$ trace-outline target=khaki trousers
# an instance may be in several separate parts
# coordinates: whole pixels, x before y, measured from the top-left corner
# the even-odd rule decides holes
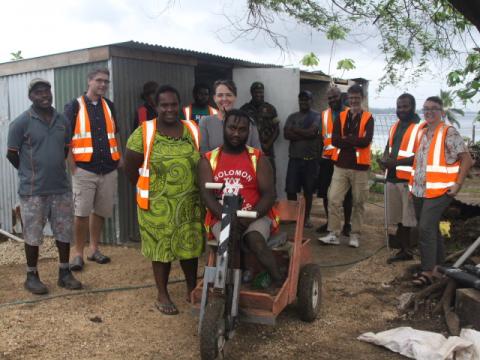
[[[341,229],[341,222],[343,215],[343,210],[342,210],[344,198],[350,187],[352,188],[352,196],[353,202],[351,222],[352,228],[351,232],[359,234],[364,215],[364,203],[368,200],[369,188],[368,184],[369,174],[369,170],[358,170],[346,169],[334,166],[334,170],[331,184],[328,191],[328,230],[332,232],[340,233]]]

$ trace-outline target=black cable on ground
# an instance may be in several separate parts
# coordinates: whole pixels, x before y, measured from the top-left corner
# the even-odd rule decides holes
[[[106,288],[95,289],[87,290],[74,291],[67,293],[40,297],[36,299],[24,300],[18,300],[10,302],[0,304],[0,308],[11,306],[29,304],[34,304],[45,301],[54,299],[81,295],[101,293],[106,293],[120,291],[125,291],[142,289],[155,287],[155,284],[149,284],[145,285],[136,285],[120,287]],[[173,284],[185,281],[185,279],[175,279],[168,282],[168,284]]]
[[[343,263],[331,264],[318,264],[319,267],[324,268],[340,267],[344,266],[353,265],[365,260],[366,260],[377,254],[379,252],[384,248],[387,246],[383,245],[372,253],[361,258],[351,261]]]

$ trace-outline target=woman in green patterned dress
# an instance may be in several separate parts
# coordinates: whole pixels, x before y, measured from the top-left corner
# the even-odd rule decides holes
[[[179,260],[186,279],[187,291],[187,302],[196,284],[198,259],[203,250],[202,221],[201,222],[202,211],[196,177],[196,167],[200,156],[197,150],[198,139],[195,135],[195,130],[186,125],[192,124],[179,121],[178,113],[180,99],[177,89],[167,85],[158,89],[155,98],[157,106],[158,118],[136,129],[128,139],[125,157],[125,170],[131,182],[137,186],[137,211],[142,243],[141,250],[143,255],[151,260],[158,292],[156,306],[163,314],[172,315],[179,313],[167,290],[168,279],[172,261]],[[143,132],[152,134],[151,143]],[[147,155],[147,165],[144,164],[145,152]],[[150,149],[145,145],[150,144]]]

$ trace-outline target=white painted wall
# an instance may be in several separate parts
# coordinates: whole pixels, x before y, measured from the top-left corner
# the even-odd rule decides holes
[[[279,198],[285,198],[285,183],[288,160],[288,148],[289,142],[283,138],[283,128],[288,115],[294,112],[298,111],[298,101],[297,97],[300,90],[300,73],[299,69],[272,68],[238,68],[233,70],[233,79],[237,86],[238,95],[237,100],[236,107],[240,108],[245,103],[251,100],[250,91],[250,86],[255,81],[261,81],[265,86],[265,100],[273,105],[277,110],[280,121],[280,133],[279,137],[275,143],[275,149],[277,173],[277,193]]]

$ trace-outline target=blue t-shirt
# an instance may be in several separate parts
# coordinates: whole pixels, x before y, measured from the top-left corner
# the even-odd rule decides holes
[[[70,127],[66,117],[55,110],[50,125],[41,119],[31,107],[10,123],[7,144],[9,150],[16,150],[19,154],[19,166],[18,170],[19,184],[18,194],[22,196],[30,196],[60,194],[70,191],[70,184],[67,178],[65,156],[65,150],[70,143]]]

